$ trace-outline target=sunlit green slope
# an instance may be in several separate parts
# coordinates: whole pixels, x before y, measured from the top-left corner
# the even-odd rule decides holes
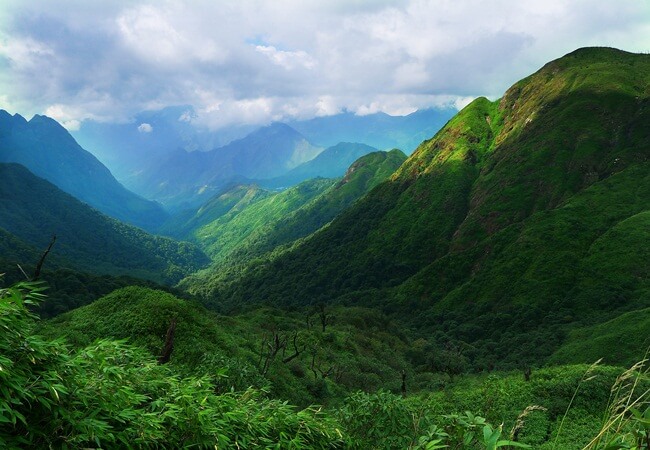
[[[479,368],[495,364],[521,364],[543,360],[560,344],[567,329],[584,322],[608,320],[628,307],[647,307],[649,301],[644,216],[650,205],[650,127],[650,56],[632,54],[608,48],[581,49],[545,65],[540,71],[515,84],[496,102],[478,98],[450,121],[433,139],[424,142],[389,181],[382,184],[301,245],[246,273],[240,282],[232,284],[215,282],[206,289],[210,302],[221,305],[262,302],[277,305],[303,305],[318,301],[335,301],[378,306],[405,319],[426,336],[438,331],[438,341],[471,343],[467,355]]]
[[[309,235],[327,224],[339,214],[380,183],[389,178],[405,159],[405,155],[399,150],[373,152],[360,158],[349,167],[344,177],[340,179],[317,179],[306,181],[295,187],[265,197],[240,209],[234,209],[213,222],[196,230],[194,238],[216,262],[215,266],[185,280],[182,286],[188,286],[192,292],[203,292],[215,283],[232,283],[245,271],[257,265],[261,257],[267,258],[269,253],[283,251],[299,239]]]

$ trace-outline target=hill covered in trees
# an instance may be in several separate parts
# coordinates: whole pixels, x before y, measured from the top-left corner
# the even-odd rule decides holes
[[[581,49],[546,65],[541,70],[511,87],[500,100],[477,99],[451,120],[433,139],[424,142],[387,182],[383,182],[326,227],[270,261],[248,269],[237,283],[225,284],[219,281],[200,287],[210,304],[228,308],[241,304],[303,305],[320,302],[378,307],[397,317],[414,319],[409,324],[440,345],[471,346],[464,353],[474,366],[516,365],[545,360],[559,346],[568,327],[608,320],[623,312],[648,306],[647,247],[647,212],[650,200],[648,80],[650,57],[604,48]]]
[[[0,197],[0,226],[17,245],[10,244],[15,250],[23,248],[20,252],[15,251],[9,265],[37,262],[35,255],[39,255],[48,245],[53,235],[56,235],[56,246],[48,263],[54,263],[56,267],[64,267],[98,274],[129,275],[169,284],[174,283],[184,276],[199,269],[208,263],[207,257],[193,245],[158,236],[151,235],[140,229],[120,222],[106,216],[59,189],[52,184],[34,175],[19,164],[0,164]]]

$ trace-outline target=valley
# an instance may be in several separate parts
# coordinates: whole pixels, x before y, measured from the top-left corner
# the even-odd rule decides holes
[[[72,134],[51,118],[38,115],[31,120],[0,110],[0,328],[0,448],[246,448],[579,449],[648,448],[650,309],[650,55],[589,46],[566,54],[512,85],[497,100],[479,96],[457,112],[428,109],[401,116],[340,114],[257,127],[231,127],[220,136],[194,130],[178,118],[193,113],[186,105],[139,114],[130,126],[89,122]],[[151,142],[132,126],[148,123]]]

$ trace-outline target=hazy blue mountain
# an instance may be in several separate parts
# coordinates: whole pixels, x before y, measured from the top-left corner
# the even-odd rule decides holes
[[[153,229],[165,220],[166,214],[160,205],[142,198],[123,187],[97,158],[82,148],[66,130],[56,121],[45,116],[36,115],[29,121],[17,114],[12,116],[4,110],[0,110],[0,162],[15,162],[23,165],[36,175],[51,182],[64,191],[87,203],[108,215],[147,229]]]
[[[340,142],[360,142],[379,149],[399,148],[409,155],[423,141],[434,135],[458,110],[450,108],[448,109],[424,109],[405,116],[393,116],[383,113],[378,113],[361,116],[348,112],[335,115],[315,118],[309,120],[287,122],[294,128],[315,144],[327,147],[332,146]]]
[[[326,149],[313,159],[296,167],[284,175],[273,179],[260,181],[261,185],[271,188],[278,188],[292,186],[309,179],[318,177],[329,178],[334,178],[342,176],[351,164],[359,158],[371,152],[377,151],[377,149],[364,144],[342,142]]]
[[[132,189],[133,178],[150,167],[152,163],[179,150],[192,151],[205,151],[220,147],[255,130],[256,126],[233,126],[215,131],[195,126],[191,119],[195,117],[194,108],[186,105],[168,107],[161,110],[140,112],[131,120],[125,123],[106,123],[88,120],[82,122],[80,128],[72,133],[79,143],[99,158],[124,185]]]
[[[250,125],[233,125],[216,130],[212,130],[197,124],[195,111],[190,105],[178,105],[159,110],[141,112],[126,123],[105,123],[89,120],[82,122],[80,129],[72,132],[80,144],[100,159],[124,185],[142,195],[149,196],[158,192],[150,175],[157,170],[161,161],[168,161],[172,165],[184,159],[184,153],[199,151],[205,152],[220,148],[227,148],[237,140],[248,141],[250,132],[255,134],[258,127]],[[358,142],[380,149],[400,148],[409,154],[424,140],[435,134],[454,113],[454,109],[426,109],[404,116],[392,116],[382,113],[359,116],[349,112],[306,120],[291,121],[287,124],[299,132],[309,141],[320,147],[330,147],[342,142]],[[335,176],[341,176],[349,164],[357,158],[353,158],[343,163]],[[169,193],[165,193],[165,187],[158,186],[165,201]],[[203,157],[196,155],[190,158],[201,162]],[[237,181],[247,183],[246,174]],[[266,133],[262,127],[259,132]],[[264,172],[264,178],[270,177]],[[253,174],[252,178],[261,178]]]
[[[221,190],[225,186],[234,182],[245,183],[251,179],[261,179],[278,177],[301,164],[314,158],[322,149],[314,146],[299,133],[285,124],[276,123],[269,126],[261,128],[241,139],[236,140],[225,146],[206,152],[187,152],[183,150],[177,151],[133,180],[138,192],[149,198],[153,198],[174,209],[197,206],[206,201]]]
[[[1,163],[0,168],[0,247],[4,252],[5,242],[15,249],[8,255],[3,255],[3,260],[9,259],[11,263],[31,263],[35,261],[34,256],[47,247],[52,235],[58,236],[49,262],[58,266],[100,274],[123,275],[135,276],[160,282],[173,283],[185,275],[199,269],[208,262],[207,257],[192,244],[149,234],[137,228],[108,217],[59,189],[51,183],[36,176],[22,165]]]

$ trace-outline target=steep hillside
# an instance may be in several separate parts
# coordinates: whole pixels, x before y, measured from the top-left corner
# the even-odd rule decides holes
[[[387,311],[413,318],[411,324],[426,336],[436,331],[439,345],[472,344],[464,353],[477,366],[518,365],[542,360],[558,346],[566,330],[583,320],[604,321],[626,308],[648,306],[647,241],[643,231],[650,202],[650,57],[606,48],[585,48],[545,65],[541,70],[511,87],[499,102],[477,99],[449,122],[434,138],[423,143],[388,182],[384,182],[322,230],[269,263],[245,274],[241,282],[232,286],[216,284],[208,287],[210,300],[223,306],[255,301],[281,305],[298,305],[323,300],[382,306]]]
[[[272,225],[306,204],[330,187],[336,181],[322,178],[307,181],[285,191],[265,196],[259,196],[259,200],[245,205],[242,209],[232,208],[225,214],[215,220],[193,231],[191,240],[195,242],[209,255],[215,260],[222,260],[236,248],[252,234],[259,233],[261,229]]]
[[[606,364],[610,361],[615,361],[621,365],[630,366],[637,362],[640,353],[650,347],[650,308],[625,313],[609,321],[595,325],[579,328],[572,330],[564,343],[548,360],[554,364],[582,363],[595,361],[601,357]]]
[[[361,157],[349,166],[343,177],[313,200],[276,221],[271,222],[255,232],[245,245],[240,245],[233,254],[234,259],[239,261],[249,259],[263,254],[286,245],[311,234],[327,224],[347,208],[370,191],[376,186],[390,177],[406,158],[406,154],[396,149],[388,152],[381,151],[373,152]]]
[[[232,283],[249,264],[256,265],[261,257],[267,258],[270,252],[278,253],[300,239],[321,228],[374,187],[392,175],[406,157],[400,150],[393,150],[389,152],[374,152],[360,158],[351,165],[342,179],[317,179],[308,181],[279,193],[272,194],[256,203],[247,205],[245,209],[230,212],[211,224],[196,230],[194,238],[213,258],[216,264],[184,281],[183,286],[192,286],[192,292],[202,291],[203,287],[216,283]]]
[[[301,182],[309,179],[318,177],[329,178],[334,178],[342,176],[351,164],[359,158],[367,154],[377,150],[378,149],[362,144],[341,142],[324,150],[313,159],[296,167],[281,177],[261,181],[260,184],[266,187],[273,188],[281,188],[295,185]]]
[[[207,257],[191,244],[151,235],[137,228],[119,222],[104,215],[62,191],[49,182],[35,176],[24,167],[17,164],[0,164],[0,228],[33,248],[39,249],[38,254],[47,246],[53,234],[57,236],[56,247],[52,257],[59,267],[68,267],[100,274],[124,274],[172,284],[182,277],[204,266],[207,262]],[[18,253],[18,257],[29,256]]]
[[[254,203],[270,195],[271,192],[260,188],[256,185],[244,185],[236,184],[232,186],[228,186],[197,209],[188,209],[175,214],[162,226],[160,230],[162,234],[182,239],[190,239],[194,231],[215,221],[231,211],[233,215],[244,209],[250,204]]]
[[[12,116],[4,110],[0,110],[0,163],[18,163],[23,165],[36,175],[49,181],[64,191],[110,216],[140,227],[151,230],[156,228],[166,218],[166,214],[158,204],[144,199],[125,189],[94,156],[79,146],[69,133],[54,120],[44,116],[36,115],[29,122],[17,114]]]
[[[227,185],[236,182],[245,182],[251,179],[266,179],[280,176],[299,165],[314,158],[323,149],[311,145],[304,137],[287,125],[277,123],[258,130],[225,146],[207,152],[179,150],[138,176],[132,183],[137,192],[160,201],[167,206],[177,209],[184,206],[197,206],[213,196]]]

